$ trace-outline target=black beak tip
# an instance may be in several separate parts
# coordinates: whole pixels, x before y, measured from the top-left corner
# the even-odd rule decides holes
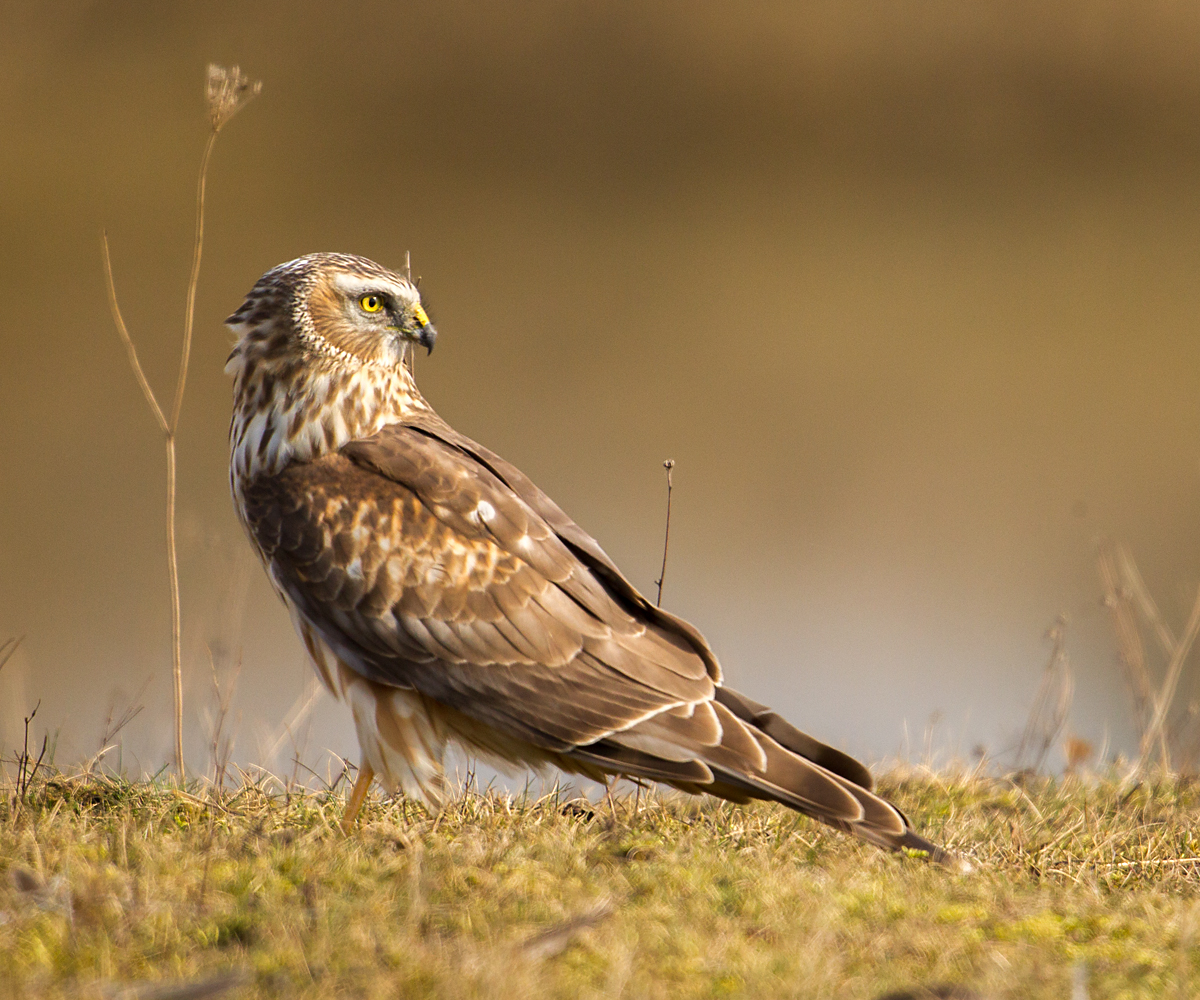
[[[426,325],[422,329],[418,338],[418,342],[427,350],[427,355],[432,353],[437,337],[437,330],[431,325]]]

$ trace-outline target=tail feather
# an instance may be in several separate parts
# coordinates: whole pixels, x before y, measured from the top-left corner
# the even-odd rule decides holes
[[[878,830],[889,836],[902,837],[912,831],[905,815],[887,800],[856,786],[849,786],[863,807],[864,815],[859,824],[864,827]]]
[[[885,849],[921,851],[930,861],[964,867],[954,855],[917,834],[904,814],[894,805],[872,791],[872,776],[863,764],[801,732],[769,708],[725,687],[718,687],[714,700],[671,709],[601,740],[569,751],[567,756],[582,765],[667,783],[689,792],[705,792],[737,802],[758,799],[773,800]]]
[[[601,773],[617,774],[662,782],[690,791],[703,789],[712,783],[714,778],[711,768],[701,760],[676,761],[657,757],[642,750],[621,746],[606,740],[574,749],[565,755],[565,763],[577,763],[589,768],[598,768]]]
[[[874,787],[873,779],[868,769],[854,758],[825,744],[802,732],[768,707],[756,702],[737,691],[722,686],[716,689],[714,699],[732,712],[738,717],[772,738],[782,746],[869,791]]]

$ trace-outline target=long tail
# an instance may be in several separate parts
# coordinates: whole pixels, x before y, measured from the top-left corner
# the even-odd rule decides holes
[[[595,743],[573,749],[568,756],[581,763],[607,771],[664,782],[688,792],[712,794],[736,802],[758,799],[773,800],[886,849],[922,851],[929,860],[955,867],[966,867],[957,856],[918,835],[900,809],[873,792],[873,780],[867,768],[851,757],[808,736],[768,708],[728,688],[719,687],[713,700],[670,709]]]

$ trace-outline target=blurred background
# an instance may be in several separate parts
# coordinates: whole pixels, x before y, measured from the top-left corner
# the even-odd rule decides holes
[[[1106,756],[1137,751],[1138,726],[1095,559],[1104,539],[1127,544],[1170,629],[1182,633],[1200,576],[1200,8],[1172,2],[694,4],[81,2],[0,6],[0,638],[26,636],[0,674],[0,743],[9,757],[32,707],[64,765],[95,753],[120,717],[144,706],[119,735],[126,770],[154,772],[170,758],[170,624],[165,557],[163,442],[135,383],[106,306],[99,233],[108,230],[119,297],[151,383],[165,401],[174,385],[192,244],[194,183],[206,132],[202,95],[206,63],[239,64],[264,90],[222,133],[213,158],[191,371],[178,444],[187,759],[194,770],[209,766],[215,669],[227,692],[236,759],[284,769],[295,755],[357,754],[348,712],[320,694],[306,713],[310,668],[235,519],[227,490],[228,316],[264,270],[306,252],[338,249],[401,268],[407,250],[440,333],[437,352],[417,363],[418,382],[444,418],[523,468],[651,595],[662,554],[666,458],[677,461],[665,606],[701,626],[723,660],[728,681],[831,743],[869,759],[1013,754],[1052,652],[1045,633],[1062,613],[1075,694],[1064,729]],[[1184,725],[1198,671],[1185,664],[1172,718]],[[1148,673],[1160,684],[1165,662],[1147,639]]]

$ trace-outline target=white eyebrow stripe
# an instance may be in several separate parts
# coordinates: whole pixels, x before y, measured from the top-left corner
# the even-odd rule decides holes
[[[410,304],[418,299],[415,289],[403,283],[391,281],[381,278],[374,278],[353,274],[335,274],[332,279],[333,286],[349,297],[354,298],[367,293],[383,291],[389,293],[402,302]]]

